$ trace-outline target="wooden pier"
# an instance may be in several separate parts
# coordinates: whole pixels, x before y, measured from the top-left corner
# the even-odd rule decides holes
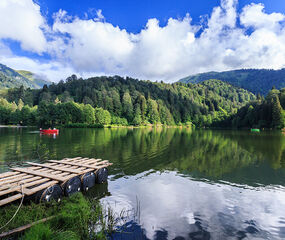
[[[77,157],[75,158],[66,158],[62,160],[50,160],[44,164],[32,162],[27,162],[28,167],[20,168],[11,168],[10,172],[0,174],[0,207],[23,198],[32,198],[39,202],[42,201],[49,201],[52,199],[60,201],[63,195],[69,196],[73,193],[81,190],[86,191],[97,183],[101,183],[107,181],[108,172],[107,167],[113,164],[107,160]]]

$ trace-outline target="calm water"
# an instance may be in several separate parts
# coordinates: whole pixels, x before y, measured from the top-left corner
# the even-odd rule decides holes
[[[126,215],[117,225],[123,225],[112,238],[119,239],[285,239],[285,134],[272,132],[252,133],[245,131],[221,131],[177,129],[63,129],[57,138],[42,136],[37,132],[30,129],[0,129],[0,172],[6,171],[9,166],[20,164],[24,161],[46,156],[50,159],[60,159],[66,157],[96,157],[110,160],[114,164],[110,169],[110,174],[108,184],[100,185],[88,193],[88,197],[99,197],[104,205],[111,207],[118,216],[124,209]]]

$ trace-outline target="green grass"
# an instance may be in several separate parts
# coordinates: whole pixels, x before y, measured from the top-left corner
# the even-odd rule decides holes
[[[63,125],[63,127],[68,128],[104,128],[104,125],[100,124],[95,124],[79,123],[73,123],[69,124]]]
[[[34,240],[47,239],[55,240],[60,239],[106,239],[106,230],[102,208],[98,201],[85,198],[82,193],[73,194],[70,198],[66,198],[59,204],[54,202],[46,204],[38,204],[30,203],[32,204],[22,206],[16,217],[14,219],[9,225],[0,231],[1,232],[5,232],[24,225],[29,224],[47,217],[56,216],[45,223],[38,224],[33,226],[24,232],[18,235],[19,239],[29,240],[32,239]],[[10,205],[0,209],[0,227],[5,225],[14,214],[18,206],[16,205]],[[94,228],[93,226],[100,226],[99,231]]]

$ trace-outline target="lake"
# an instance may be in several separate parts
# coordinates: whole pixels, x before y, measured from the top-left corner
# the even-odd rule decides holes
[[[97,186],[87,193],[87,197],[98,197],[105,207],[111,207],[116,217],[123,213],[123,217],[117,219],[118,232],[113,235],[113,239],[285,239],[285,135],[279,132],[268,132],[252,133],[247,131],[196,130],[175,128],[141,129],[62,129],[58,137],[40,136],[38,131],[24,128],[18,129],[0,128],[0,172],[6,171],[10,166],[19,165],[28,160],[61,159],[67,157],[95,157],[109,160],[114,164],[109,170],[109,179],[107,184]]]

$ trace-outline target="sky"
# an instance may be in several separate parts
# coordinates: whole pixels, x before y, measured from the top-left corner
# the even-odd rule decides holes
[[[285,67],[285,0],[202,0],[198,1],[190,0],[136,0],[32,0],[0,0],[0,62],[12,68],[29,70],[55,82],[66,78],[72,74],[76,74],[84,78],[92,76],[105,75],[119,75],[154,81],[174,82],[186,76],[207,71],[221,71],[244,68],[262,68],[279,69]]]

